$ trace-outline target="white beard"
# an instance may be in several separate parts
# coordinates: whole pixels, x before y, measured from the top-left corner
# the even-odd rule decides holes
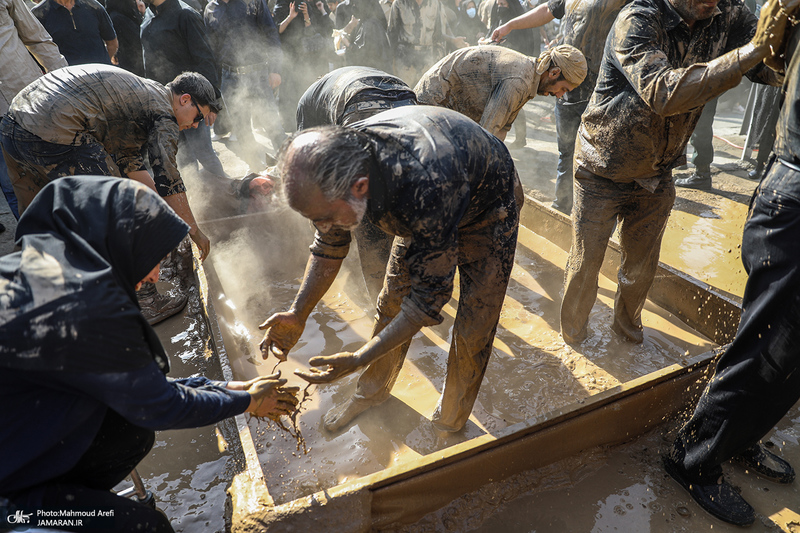
[[[365,197],[359,200],[351,197],[351,198],[347,200],[348,205],[352,208],[356,215],[356,222],[350,225],[344,226],[340,226],[344,229],[348,231],[353,231],[358,227],[362,220],[365,215],[367,207],[367,198]]]

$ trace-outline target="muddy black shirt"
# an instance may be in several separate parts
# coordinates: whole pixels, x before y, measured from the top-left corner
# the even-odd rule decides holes
[[[553,16],[561,20],[559,44],[569,44],[579,49],[585,56],[588,68],[586,78],[577,88],[565,94],[563,101],[569,103],[587,102],[592,94],[597,80],[606,39],[610,29],[622,6],[630,0],[549,0],[548,7]]]
[[[213,0],[205,7],[204,18],[217,59],[222,66],[235,67],[261,64],[269,66],[269,72],[280,74],[283,56],[278,30],[274,22],[266,0],[228,0]]]
[[[736,53],[726,57],[730,59],[710,68],[707,62],[748,43],[756,31],[757,18],[738,0],[722,0],[711,18],[696,22],[692,31],[667,0],[634,0],[622,9],[609,34],[596,87],[582,119],[576,143],[575,158],[578,165],[597,175],[615,181],[629,183],[635,181],[652,192],[661,179],[671,179],[670,169],[685,163],[685,148],[706,102],[738,84],[743,75]],[[746,74],[752,80],[775,84],[777,78],[773,71],[760,64]]]
[[[773,151],[781,159],[800,166],[800,30],[796,26],[790,37],[786,54],[788,67],[784,89],[785,101],[780,114],[777,127],[777,134]]]
[[[302,96],[298,104],[296,116],[297,130],[326,125],[344,125],[344,120],[348,106],[375,98],[397,101],[402,100],[416,100],[415,94],[403,80],[382,71],[369,67],[354,67],[339,68],[325,75],[310,86]]]
[[[459,228],[478,222],[484,213],[491,211],[501,201],[513,193],[515,182],[514,163],[503,143],[467,117],[449,109],[427,106],[410,106],[384,112],[350,126],[369,134],[376,158],[374,168],[369,177],[369,199],[366,217],[386,233],[411,239],[405,258],[414,284],[402,307],[409,320],[420,326],[441,323],[440,311],[450,298],[459,252]],[[334,229],[324,234],[317,233],[310,250],[315,256],[338,259],[344,258],[349,250],[350,232],[339,229]]]

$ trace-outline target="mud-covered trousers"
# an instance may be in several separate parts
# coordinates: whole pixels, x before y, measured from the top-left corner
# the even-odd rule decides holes
[[[565,285],[560,318],[562,335],[567,342],[580,342],[586,337],[588,319],[597,295],[599,274],[609,239],[615,227],[615,223],[619,224],[622,254],[615,300],[614,328],[632,340],[642,336],[641,312],[656,273],[662,237],[676,195],[671,176],[664,176],[653,194],[636,183],[619,183],[603,178],[578,167],[574,178],[573,240],[565,272]]]
[[[7,114],[0,124],[0,141],[9,173],[9,178],[18,202],[19,214],[24,211],[39,191],[51,181],[61,177],[73,175],[120,175],[113,161],[102,145],[96,142],[74,146],[62,145],[48,142],[22,128],[12,119]]]
[[[432,416],[433,425],[446,431],[458,431],[466,424],[477,396],[493,347],[493,343],[503,301],[513,265],[516,246],[520,209],[523,202],[522,188],[517,177],[515,187],[470,225],[460,226],[458,230],[458,269],[460,281],[460,293],[448,358],[445,384],[438,404]],[[399,313],[402,300],[411,291],[412,281],[404,258],[409,242],[399,237],[394,241],[384,286],[378,301],[378,313],[372,336],[380,332]],[[391,390],[399,374],[411,342],[410,339],[370,365],[359,378],[354,401],[378,404],[389,398]]]
[[[734,341],[718,362],[715,373],[703,393],[692,417],[680,431],[678,437],[686,451],[684,466],[695,477],[710,475],[719,470],[719,465],[756,443],[773,427],[800,398],[800,259],[800,172],[773,161],[756,192],[743,233],[742,260],[748,275],[743,301],[743,310],[738,331]]]
[[[28,513],[39,509],[60,511],[65,510],[115,510],[112,520],[113,528],[59,526],[58,531],[112,531],[120,533],[170,533],[174,531],[166,517],[161,512],[135,500],[117,496],[110,490],[126,478],[134,468],[151,451],[155,438],[155,432],[131,424],[115,412],[109,409],[97,434],[90,446],[75,466],[65,473],[43,484],[11,494],[9,498],[16,508]]]

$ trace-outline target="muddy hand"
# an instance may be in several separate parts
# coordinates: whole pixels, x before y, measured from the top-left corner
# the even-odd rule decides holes
[[[789,20],[797,11],[800,0],[770,0],[762,6],[756,32],[751,42],[756,48],[765,47],[769,47],[769,52],[768,57],[774,57],[781,54],[787,24]]]
[[[312,368],[307,371],[297,370],[293,373],[312,384],[329,383],[354,372],[363,366],[363,364],[360,357],[354,353],[347,352],[343,352],[330,356],[319,356],[311,358],[309,362]],[[316,367],[326,367],[321,369]]]
[[[275,313],[259,326],[259,329],[266,330],[264,338],[260,344],[263,359],[267,359],[270,352],[281,361],[285,361],[288,353],[297,342],[302,334],[304,329],[304,322],[295,314],[291,312]]]
[[[286,383],[286,379],[259,379],[246,390],[251,396],[251,403],[247,411],[255,416],[275,418],[292,413],[298,402],[297,395],[300,387],[282,387]]]

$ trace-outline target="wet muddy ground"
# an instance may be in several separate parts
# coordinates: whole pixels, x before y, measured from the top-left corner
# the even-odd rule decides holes
[[[268,423],[250,420],[273,499],[278,503],[403,461],[536,415],[634,377],[706,350],[710,345],[649,304],[645,314],[646,340],[642,347],[619,342],[609,328],[614,285],[603,279],[590,322],[590,337],[577,353],[558,339],[556,321],[564,253],[523,231],[513,281],[504,311],[495,352],[474,412],[465,432],[452,442],[438,442],[426,422],[441,386],[454,301],[443,312],[450,320],[417,336],[392,398],[334,436],[319,428],[319,419],[329,406],[344,399],[353,390],[355,378],[315,389],[299,421],[310,447],[308,456],[297,451],[295,440]],[[659,468],[658,454],[674,421],[623,447],[597,450],[487,486],[426,517],[407,531],[729,531],[738,530],[706,516]],[[295,293],[312,235],[304,222],[287,214],[244,227],[247,217],[211,233],[213,265],[227,284],[221,305],[236,307],[239,358],[234,361],[236,373],[244,378],[273,371],[273,361],[261,362],[254,348],[260,337],[256,324],[272,312],[284,309]],[[755,183],[744,178],[747,169],[736,164],[740,152],[719,141],[712,192],[680,190],[661,253],[664,261],[735,296],[742,294],[745,278],[739,258],[739,244],[747,203]],[[215,427],[158,433],[154,450],[138,469],[177,531],[225,531],[225,490],[238,466],[232,453],[222,450]],[[290,362],[280,366],[286,375],[313,355],[357,348],[365,340],[371,326],[371,304],[360,292],[360,279],[352,270],[319,306]],[[554,185],[556,154],[551,99],[528,103],[528,146],[512,151],[528,194],[549,203]],[[800,531],[797,488],[779,486],[745,475],[739,467],[727,467],[733,481],[761,515],[752,531]],[[202,353],[196,307],[156,328],[171,356],[173,377],[220,372]],[[797,407],[782,421],[772,440],[787,458],[800,465],[800,414]],[[218,216],[206,209],[216,203],[214,195],[190,177],[190,199],[200,221]],[[231,175],[244,175],[247,167],[235,156],[232,142],[213,143]],[[12,250],[13,218],[1,200],[0,219],[9,229],[0,236],[0,254]],[[732,133],[737,118],[718,117],[717,133],[739,145],[743,139]]]

